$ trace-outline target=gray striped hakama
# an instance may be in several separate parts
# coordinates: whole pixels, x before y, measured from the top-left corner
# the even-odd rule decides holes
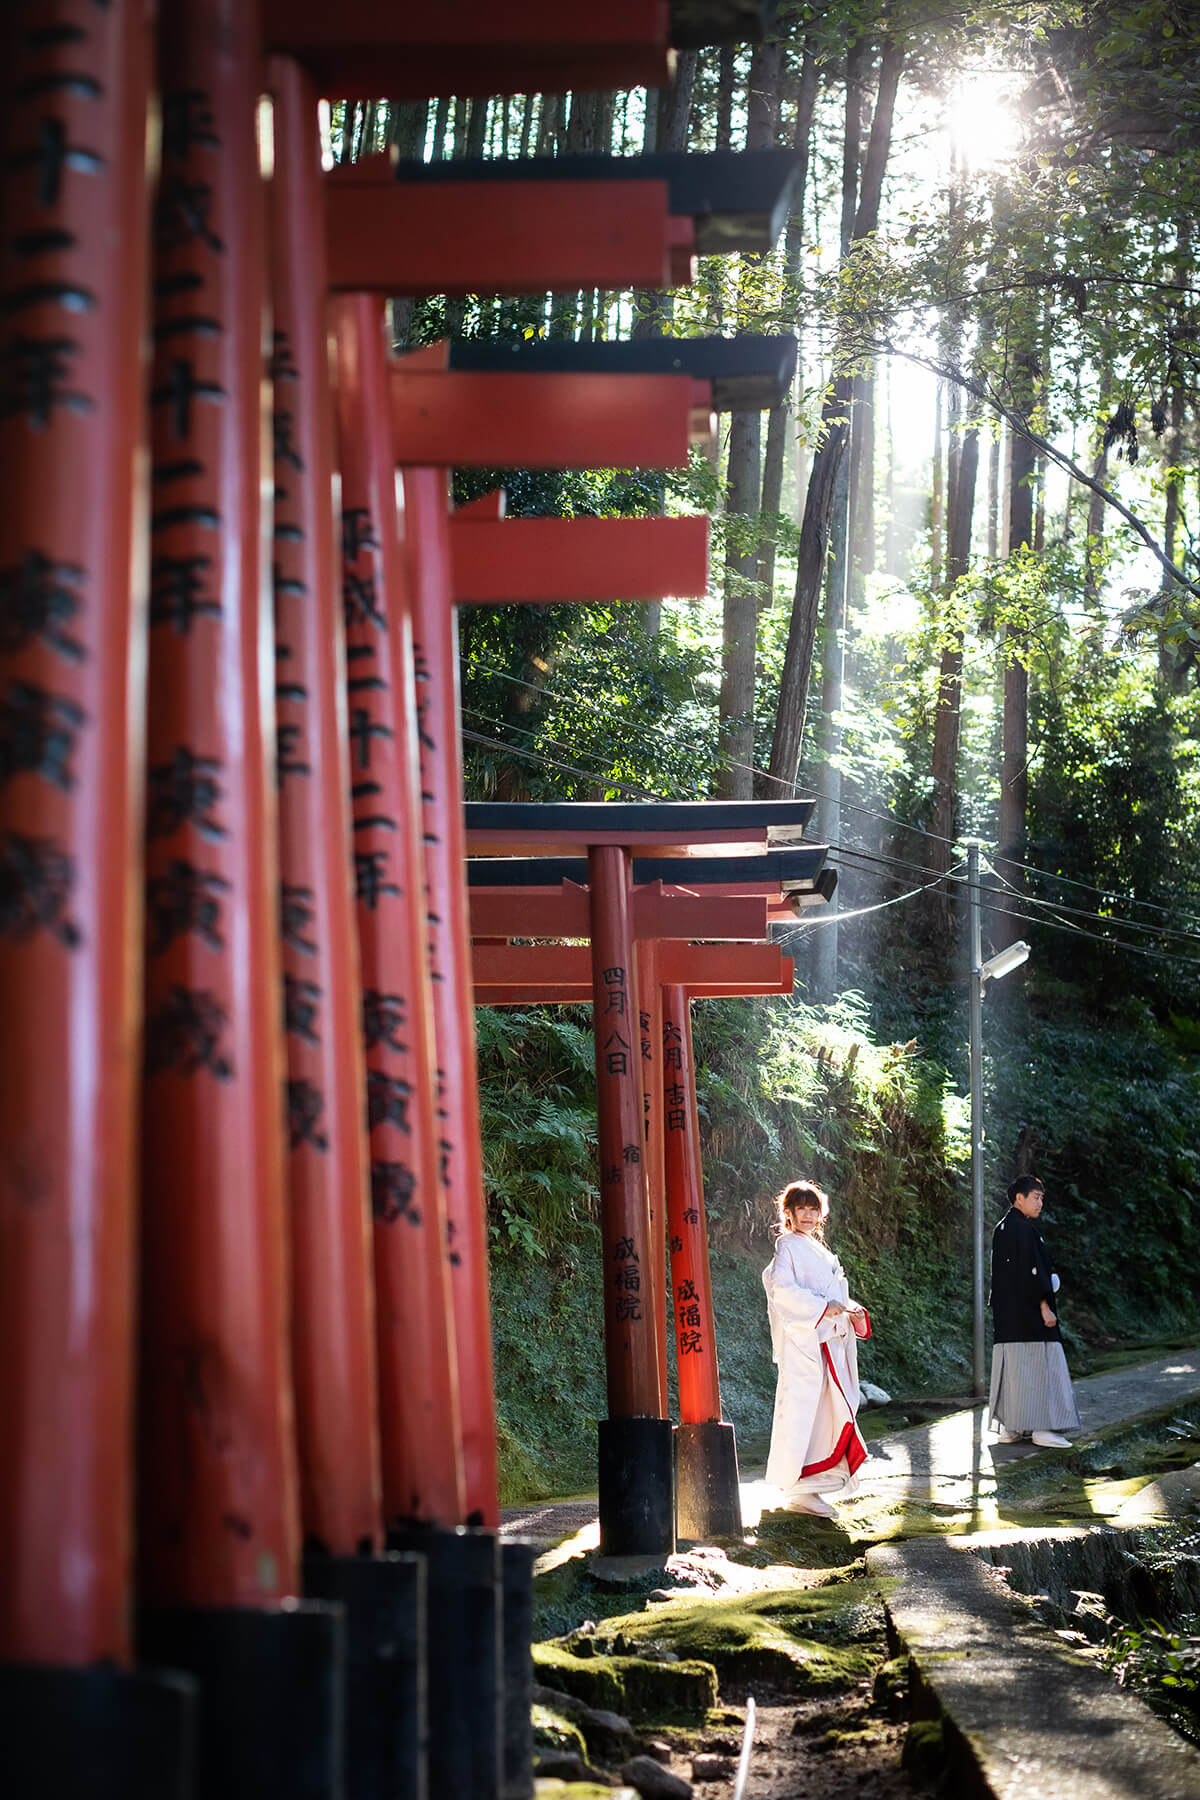
[[[990,1417],[993,1428],[1022,1432],[1043,1431],[1063,1432],[1080,1429],[1080,1421],[1062,1344],[1055,1341],[1036,1342],[1007,1342],[994,1345],[991,1370]]]

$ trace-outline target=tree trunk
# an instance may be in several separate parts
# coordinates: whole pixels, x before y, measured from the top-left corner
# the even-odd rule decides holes
[[[949,868],[953,841],[957,834],[957,763],[960,739],[963,653],[963,633],[956,627],[942,649],[931,769],[934,794],[933,839],[928,848],[931,865],[944,874]],[[957,441],[952,440],[950,454],[952,476],[949,486],[946,574],[946,596],[969,570],[979,455],[979,427],[973,422]],[[940,895],[942,915],[948,928],[954,912],[950,895]]]
[[[816,58],[809,42],[805,42],[796,105],[792,146],[799,163],[796,206],[787,224],[784,260],[785,274],[795,281],[802,252],[810,144],[817,89]],[[779,515],[782,510],[784,473],[790,445],[794,445],[794,404],[789,400],[770,410],[764,456],[761,506],[764,514]],[[759,579],[762,604],[768,608],[773,602],[777,537],[769,530],[759,552]]]
[[[540,156],[550,156],[556,153],[558,145],[558,132],[563,96],[559,94],[543,94],[539,119],[536,154]]]
[[[1172,369],[1173,380],[1170,392],[1168,431],[1164,448],[1170,472],[1166,487],[1164,526],[1164,547],[1167,557],[1177,562],[1176,551],[1180,527],[1183,522],[1182,503],[1182,483],[1179,471],[1183,453],[1183,430],[1185,418],[1185,396],[1179,371]],[[1190,645],[1182,648],[1162,635],[1159,640],[1159,674],[1166,686],[1174,693],[1183,693],[1193,658]],[[1178,605],[1178,586],[1167,578],[1164,588],[1164,615],[1172,600]]]
[[[519,145],[517,154],[521,158],[527,157],[530,153],[536,97],[531,94],[522,97],[522,118]]]
[[[718,776],[718,795],[729,800],[753,798],[754,730],[754,695],[757,625],[756,551],[752,548],[742,552],[727,540],[724,589],[722,677],[720,694],[721,750],[725,762]],[[757,514],[760,485],[761,413],[737,412],[731,415],[726,517]]]
[[[1002,756],[998,841],[998,861],[1001,875],[1015,887],[1022,887],[1025,855],[1028,782],[1028,671],[1024,660],[1026,645],[1023,634],[1010,625],[1005,628],[1005,661],[1003,691]],[[1026,436],[1014,432],[1011,449],[1011,471],[1008,500],[1008,553],[1032,546],[1034,534],[1034,482],[1036,478],[1036,449]],[[1032,410],[1035,381],[1034,358],[1029,351],[1019,354],[1014,382],[1019,398],[1019,411],[1027,418]],[[1017,919],[1004,912],[994,915],[993,935],[999,949],[1017,940],[1021,932]]]
[[[830,552],[826,572],[825,614],[821,635],[822,688],[820,721],[821,755],[817,765],[815,786],[819,797],[817,828],[823,838],[834,845],[841,842],[841,737],[840,716],[843,702],[850,579],[852,465],[854,426],[851,415],[849,455],[843,457],[837,472],[830,533]],[[838,985],[839,939],[840,926],[830,921],[817,935],[812,962],[813,991],[816,999],[827,1002],[835,999]],[[832,908],[835,916],[842,904],[837,895]]]
[[[450,98],[443,96],[436,103],[434,128],[431,149],[431,161],[443,161],[449,117]]]
[[[1093,489],[1089,494],[1086,535],[1084,597],[1087,604],[1094,606],[1098,604],[1100,591],[1103,537],[1106,509],[1103,497]],[[1101,440],[1091,471],[1094,482],[1104,484],[1107,473],[1107,452]]]
[[[1001,439],[999,427],[991,437],[989,443],[986,505],[987,519],[987,555],[990,560],[996,561],[999,551],[998,515],[1000,491]]]
[[[482,158],[485,147],[491,102],[487,97],[471,100],[468,113],[465,141],[465,155],[469,158]]]
[[[831,845],[841,842],[840,712],[842,705],[850,592],[851,516],[855,424],[853,408],[859,389],[859,377],[851,378],[847,448],[836,468],[829,531],[829,551],[825,568],[824,620],[821,629],[821,704],[818,726],[819,751],[815,775],[818,795],[818,830]],[[843,267],[849,257],[854,240],[862,158],[863,84],[868,52],[865,40],[857,39],[847,52],[839,249]],[[826,1002],[833,1000],[838,988],[839,924],[830,922],[818,933],[811,965],[814,996]],[[836,896],[832,908],[835,917],[842,906]]]
[[[386,144],[395,148],[399,161],[422,161],[428,127],[429,105],[426,101],[413,102],[388,102]]]
[[[677,57],[674,79],[666,88],[647,94],[643,151],[681,152],[687,149],[698,58],[698,51],[681,51]],[[674,296],[672,291],[638,290],[633,297],[633,322],[631,336],[636,339],[665,335],[674,315]]]
[[[864,578],[876,568],[875,538],[876,378],[873,369],[856,380],[851,447],[850,508],[853,521],[853,539],[850,549],[852,576],[852,604],[861,604],[865,597]]]
[[[892,578],[898,574],[898,535],[896,513],[896,498],[895,437],[892,401],[892,365],[889,357],[884,364],[884,395],[886,450],[886,471],[884,485],[886,519],[883,536],[883,570]]]
[[[594,92],[577,92],[572,95],[566,142],[567,154],[589,154],[596,148],[596,133],[600,99],[600,94]]]
[[[943,449],[946,384],[938,379],[935,394],[934,435],[931,465],[930,514],[930,588],[935,591],[942,583],[942,550],[945,506]]]
[[[454,160],[461,160],[466,154],[469,116],[472,103],[466,98],[455,98],[453,105],[452,148],[451,154]]]
[[[724,589],[723,664],[720,704],[720,728],[727,755],[744,767],[725,766],[719,778],[719,792],[726,798],[749,799],[753,792],[754,732],[754,691],[758,598],[758,541],[739,548],[727,540]],[[730,418],[726,517],[740,518],[759,531],[762,479],[762,412],[734,412]],[[777,139],[783,54],[781,44],[770,43],[756,47],[751,58],[747,96],[747,150],[773,148]],[[743,259],[743,274],[758,267],[763,259],[757,256]]]
[[[829,535],[829,527],[837,471],[846,450],[851,384],[848,377],[837,374],[823,408],[821,440],[813,458],[798,551],[797,579],[771,753],[770,773],[775,791],[790,792],[794,787],[799,766],[816,623]],[[884,38],[878,90],[853,233],[856,240],[876,230],[890,142],[895,99],[903,65],[904,45],[889,35]]]
[[[731,146],[733,105],[736,80],[736,49],[732,46],[724,46],[719,50],[718,77],[715,123],[716,140],[715,147],[717,151],[728,151]]]

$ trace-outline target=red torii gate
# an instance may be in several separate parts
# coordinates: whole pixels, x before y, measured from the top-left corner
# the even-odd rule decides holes
[[[325,484],[329,432],[319,343],[297,313],[275,343],[276,602],[280,604],[279,770],[283,778],[283,941],[291,960],[287,1048],[297,1305],[291,1353],[299,1370],[304,1481],[297,1480],[285,1327],[283,1149],[273,1117],[286,1046],[271,1001],[282,949],[274,915],[270,658],[261,580],[272,522],[262,502],[260,329],[267,257],[254,117],[263,83],[256,5],[180,0],[163,29],[164,165],[155,271],[154,475],[148,632],[140,570],[148,531],[138,418],[147,179],[144,152],[149,59],[144,10],[127,1],[31,0],[6,37],[3,285],[6,303],[5,467],[18,472],[0,516],[0,648],[20,686],[52,706],[56,752],[86,728],[97,750],[84,775],[46,755],[3,794],[5,1025],[5,1091],[30,1104],[0,1115],[5,1160],[48,1195],[37,1229],[5,1215],[2,1270],[21,1303],[0,1307],[21,1413],[0,1418],[4,1442],[15,1444],[0,1551],[20,1579],[0,1582],[3,1719],[37,1738],[29,1784],[52,1792],[51,1752],[73,1795],[88,1792],[98,1765],[91,1721],[105,1733],[99,1775],[121,1793],[169,1792],[183,1780],[183,1681],[91,1673],[96,1660],[127,1662],[132,1189],[130,1148],[136,972],[139,679],[153,638],[146,1142],[146,1210],[141,1599],[157,1612],[141,1642],[201,1671],[204,1683],[203,1792],[333,1792],[339,1779],[337,1612],[298,1603],[300,1522],[342,1557],[375,1538],[380,1475],[369,1408],[372,1297],[353,1273],[363,1245],[363,1146],[348,1139],[362,1066],[344,1025],[354,981],[331,940],[350,907],[337,845],[348,824],[344,794],[317,800],[323,844],[305,845],[315,814],[306,801],[338,766],[339,691],[319,682],[293,601],[311,588],[314,619],[330,619]],[[273,67],[280,143],[300,147],[274,267],[281,294],[319,271],[323,237],[304,184],[315,181],[314,92],[284,60]],[[410,564],[445,614],[444,496],[418,473],[410,477]],[[331,1399],[317,1367],[325,1347],[347,1373],[355,1454],[330,1474]],[[96,1581],[59,1589],[40,1618],[21,1608],[31,1547]],[[364,1],[332,30],[399,53],[411,51],[411,24]],[[75,1429],[32,1447],[40,1381],[81,1395]],[[462,47],[441,36],[425,69],[424,89],[462,92]],[[314,1161],[337,1167],[346,1209],[321,1221]],[[664,9],[653,0],[623,0],[617,12],[652,24],[654,57],[665,57]],[[508,9],[505,27],[547,26],[548,8],[531,0]],[[665,207],[656,270],[687,244]],[[485,1406],[475,1412],[478,1490],[488,1495]],[[310,11],[301,7],[270,31],[283,51]],[[608,26],[558,25],[576,53]],[[112,1726],[124,1705],[131,1720],[115,1769]],[[70,1071],[67,1129],[57,1119],[57,1081]],[[452,725],[453,660],[435,660],[430,681],[450,683]],[[298,275],[296,232],[319,258]],[[625,38],[608,76],[631,79]],[[339,1276],[317,1295],[323,1253]],[[148,1706],[161,1708],[165,1729],[143,1731]],[[464,1329],[479,1335],[479,1305],[464,1309]],[[385,1498],[391,1419],[382,1420]],[[576,55],[571,80],[597,70]],[[62,1296],[78,1304],[60,1332]],[[313,1054],[329,1040],[341,1066]]]
[[[502,521],[502,501],[493,496],[450,519],[440,470],[404,469],[402,558],[385,611],[401,632],[390,726],[395,743],[415,733],[420,764],[423,850],[429,914],[440,1172],[446,1188],[464,1465],[466,1521],[489,1529],[498,1521],[482,1177],[480,1164],[462,841],[454,604],[459,600],[634,599],[702,592],[707,582],[705,520]],[[487,1531],[448,1536],[441,1534],[389,1532],[389,1544],[420,1548],[431,1585],[429,1653],[431,1688],[448,1729],[433,1742],[433,1777],[451,1786],[487,1786],[496,1739],[478,1695],[491,1686],[496,1541]],[[383,381],[362,382],[373,484],[380,509],[398,453],[388,434],[395,421]],[[337,302],[354,309],[355,331],[339,340],[341,358],[378,369],[383,330],[383,295]],[[527,1597],[529,1562],[519,1545],[504,1546],[505,1607],[518,1617]],[[491,574],[477,580],[457,579],[464,533],[468,544],[501,530]],[[511,462],[524,444],[503,445],[510,383],[503,383],[490,402],[486,454]],[[708,406],[691,377],[671,375],[687,430]],[[581,433],[559,430],[558,456],[584,465],[595,460]],[[391,886],[383,843],[373,854],[370,896],[377,901]],[[467,279],[451,260],[438,269],[438,284],[457,292]],[[516,1711],[528,1678],[520,1652],[510,1685]],[[459,426],[458,461],[485,460]],[[574,526],[599,527],[584,559]],[[554,240],[533,231],[527,243],[550,257]],[[646,382],[626,377],[619,384],[631,398]],[[410,679],[403,634],[412,629]]]
[[[741,1528],[734,1429],[721,1421],[690,1033],[689,993],[791,992],[791,966],[774,946],[741,942],[688,945],[687,937],[764,937],[769,901],[794,913],[799,900],[821,901],[831,888],[822,846],[767,852],[771,833],[794,840],[811,817],[812,802],[767,803],[467,805],[469,848],[527,854],[476,857],[469,866],[475,932],[474,965],[477,1003],[592,1001],[596,1044],[609,1417],[600,1426],[600,1544],[607,1554],[662,1554],[675,1548],[676,1515],[671,1428],[666,1418],[665,1295],[661,1194],[672,1244],[682,1431],[677,1435],[681,1528],[688,1536],[735,1533]],[[643,1129],[630,1137],[628,1088],[645,1063],[662,1072],[643,1087]],[[688,855],[698,840],[704,849],[759,846],[759,856]],[[589,944],[509,944],[514,937],[590,937]],[[638,1015],[638,1051],[621,1022]],[[585,848],[589,859],[536,855]],[[632,857],[631,847],[673,854]]]

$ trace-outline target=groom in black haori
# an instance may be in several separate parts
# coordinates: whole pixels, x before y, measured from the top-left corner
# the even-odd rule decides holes
[[[1003,1444],[1029,1439],[1041,1447],[1068,1448],[1070,1442],[1062,1433],[1079,1429],[1079,1418],[1054,1307],[1060,1279],[1053,1271],[1036,1222],[1042,1210],[1044,1190],[1037,1177],[1026,1175],[1013,1180],[1007,1191],[1009,1208],[993,1233],[990,1299],[995,1330],[990,1395],[990,1420]]]

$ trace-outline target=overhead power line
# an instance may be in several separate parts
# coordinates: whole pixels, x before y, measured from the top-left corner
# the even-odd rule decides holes
[[[1169,917],[1182,917],[1200,923],[1200,915],[1162,905],[1131,894],[1119,894],[1015,858],[1003,858],[1006,863],[1048,882],[1058,882],[1095,895],[1107,903],[1138,907]],[[582,705],[605,718],[610,725],[620,725],[649,743],[656,742],[653,732],[629,719],[614,716],[584,695],[570,697],[481,663],[475,666],[509,683],[565,705]],[[948,838],[902,819],[842,798],[841,807],[917,836],[927,842],[956,848],[960,840]],[[608,786],[639,798],[667,798],[621,783],[606,773],[591,773],[527,752],[529,758],[593,783],[603,782]],[[1076,912],[1078,917],[1093,917],[1089,913],[1031,895],[1021,895],[1022,899],[1036,906]],[[468,707],[465,711],[504,730],[515,730],[529,737],[537,735],[521,727],[497,721]],[[728,766],[773,780],[768,771],[734,760]],[[1137,921],[1114,918],[1111,922],[1149,933],[1155,929]],[[477,740],[516,755],[517,749],[500,741],[481,737]],[[678,738],[679,747],[705,758],[710,752]],[[911,862],[906,866],[915,871],[937,873],[927,864]],[[1190,940],[1193,934],[1179,933],[1165,926],[1157,935],[1182,936]],[[891,860],[900,865],[904,860],[895,856]],[[869,851],[856,853],[869,857]],[[816,799],[815,795],[797,796]]]

